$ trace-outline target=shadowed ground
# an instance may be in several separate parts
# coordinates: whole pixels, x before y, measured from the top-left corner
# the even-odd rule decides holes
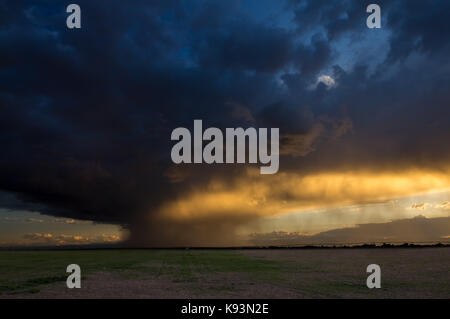
[[[276,250],[95,250],[51,251],[0,251],[0,298],[212,298],[450,298],[450,248],[441,248],[350,249]],[[66,289],[66,266],[73,263],[79,264],[82,270],[82,289]],[[369,290],[366,286],[366,266],[373,263],[380,264],[382,273],[382,288]]]

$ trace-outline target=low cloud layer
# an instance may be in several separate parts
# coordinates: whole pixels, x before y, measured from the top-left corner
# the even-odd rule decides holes
[[[103,234],[98,236],[88,237],[80,235],[57,234],[45,233],[30,233],[23,236],[24,241],[23,244],[30,245],[60,246],[67,245],[84,245],[93,244],[116,243],[121,240],[120,236]]]
[[[256,245],[280,245],[284,246],[295,245],[321,244],[344,243],[358,244],[365,243],[378,243],[383,242],[390,243],[413,242],[433,243],[434,242],[447,242],[450,237],[450,217],[434,218],[428,218],[420,216],[410,219],[396,220],[388,223],[364,224],[353,227],[337,229],[319,233],[314,235],[305,235],[300,233],[290,232],[276,232],[260,234],[256,233],[251,236],[251,242]]]

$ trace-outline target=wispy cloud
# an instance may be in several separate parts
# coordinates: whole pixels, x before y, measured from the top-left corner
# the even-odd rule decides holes
[[[45,221],[46,220],[34,218],[27,218],[26,221],[30,223],[44,223]]]
[[[446,201],[444,202],[436,205],[436,208],[438,208],[446,210],[450,210],[450,202]]]
[[[63,245],[83,244],[104,243],[112,243],[121,241],[121,237],[117,235],[109,234],[102,234],[98,236],[91,237],[79,235],[65,234],[39,233],[30,233],[23,236],[23,237],[29,244],[52,245],[58,246]]]
[[[411,207],[411,209],[421,210],[425,210],[427,205],[426,203],[420,203],[416,204],[413,204]]]
[[[45,221],[44,219],[34,218],[23,218],[11,217],[7,216],[2,218],[1,221],[5,222],[24,223],[44,223]]]
[[[52,220],[53,223],[68,224],[92,224],[92,222],[90,221],[86,221],[71,219],[60,218],[56,218]]]

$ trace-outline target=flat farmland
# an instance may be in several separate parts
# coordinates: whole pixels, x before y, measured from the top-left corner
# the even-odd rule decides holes
[[[212,250],[178,249],[159,250],[145,249],[134,250],[128,249],[28,251],[0,251],[0,298],[184,298],[383,298],[450,298],[450,247],[436,248],[316,249],[260,249]],[[370,264],[378,264],[381,268],[381,289],[368,289],[366,285],[366,267]],[[80,289],[67,289],[66,284],[68,264],[77,264],[81,267],[82,277]]]

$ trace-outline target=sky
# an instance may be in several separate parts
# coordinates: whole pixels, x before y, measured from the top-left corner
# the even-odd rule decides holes
[[[134,246],[224,246],[254,244],[297,244],[329,242],[433,242],[450,240],[450,124],[450,41],[449,0],[379,0],[382,28],[368,30],[366,6],[374,1],[343,0],[219,1],[205,0],[173,1],[60,1],[0,1],[0,246],[91,244],[124,242]],[[171,132],[178,127],[192,128],[194,119],[202,119],[204,127],[280,128],[280,168],[276,175],[260,175],[259,164],[174,164],[171,159]],[[81,7],[81,29],[66,28],[66,6],[73,2]]]

